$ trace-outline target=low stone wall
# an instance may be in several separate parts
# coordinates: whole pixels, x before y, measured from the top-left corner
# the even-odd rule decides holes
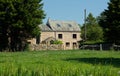
[[[63,50],[63,45],[59,44],[55,45],[57,44],[46,45],[48,44],[30,44],[29,46],[30,50],[33,50],[31,51],[36,50],[36,51],[43,50]]]

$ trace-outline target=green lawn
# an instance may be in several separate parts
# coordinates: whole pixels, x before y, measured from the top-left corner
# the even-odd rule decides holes
[[[120,76],[120,52],[108,51],[93,51],[77,50],[74,50],[70,51],[45,51],[27,52],[0,52],[0,76]]]

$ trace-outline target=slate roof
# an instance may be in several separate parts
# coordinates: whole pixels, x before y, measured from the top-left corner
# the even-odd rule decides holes
[[[52,29],[50,29],[50,27],[46,25],[42,24],[40,25],[39,26],[42,32],[43,31],[52,31]]]
[[[76,22],[72,21],[64,21],[52,20],[48,19],[48,21],[46,25],[40,25],[41,30],[44,31],[60,31],[58,32],[63,31],[73,31],[75,32],[78,31],[76,32],[80,31],[80,27],[79,26]]]

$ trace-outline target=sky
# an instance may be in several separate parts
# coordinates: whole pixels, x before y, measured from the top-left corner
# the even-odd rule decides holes
[[[106,9],[107,9],[109,0],[43,0],[44,5],[43,8],[44,12],[45,10],[46,17],[43,21],[44,25],[47,21],[49,17],[51,20],[55,20],[68,21],[75,21],[79,24],[83,24],[84,22],[84,11],[86,8],[86,15],[87,17],[89,13],[92,13],[94,17],[95,17],[99,16],[101,12],[102,12]]]

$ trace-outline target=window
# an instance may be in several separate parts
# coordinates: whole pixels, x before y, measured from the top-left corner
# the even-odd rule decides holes
[[[72,27],[72,25],[70,24],[67,25],[70,27]]]
[[[73,38],[76,39],[77,37],[77,35],[75,34],[73,34]]]
[[[77,43],[75,42],[73,42],[73,47],[76,47],[77,45]]]
[[[66,47],[69,47],[70,45],[70,43],[68,42],[66,42]]]
[[[60,27],[60,24],[57,24],[57,27]]]
[[[61,39],[62,39],[62,34],[58,34],[58,38]]]
[[[75,42],[73,42],[73,49],[76,49],[77,47],[77,43]]]

